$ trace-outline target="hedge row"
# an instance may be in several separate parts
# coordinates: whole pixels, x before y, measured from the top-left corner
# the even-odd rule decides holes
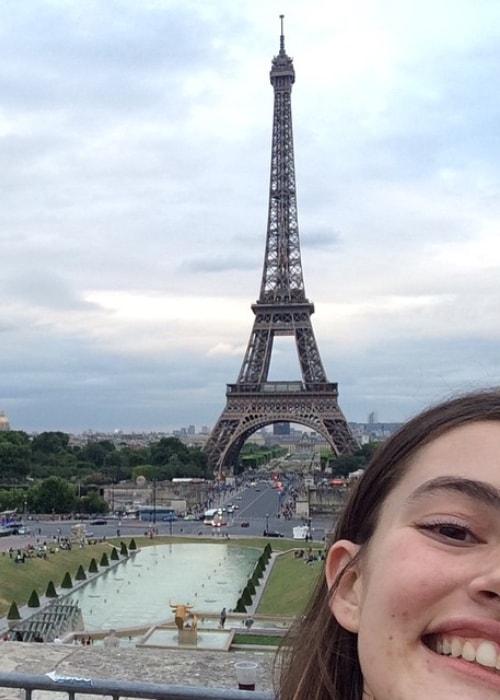
[[[254,570],[241,594],[234,609],[235,612],[244,613],[246,612],[247,607],[251,605],[253,597],[256,591],[256,587],[259,583],[267,566],[272,553],[272,548],[269,542],[268,542],[256,563]]]

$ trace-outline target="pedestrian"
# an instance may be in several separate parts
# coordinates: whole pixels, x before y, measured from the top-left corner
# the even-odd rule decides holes
[[[351,494],[336,525],[326,559],[324,580],[319,584],[304,616],[299,616],[283,647],[278,697],[283,700],[500,700],[500,687],[498,671],[500,607],[500,389],[467,394],[428,409],[401,427],[377,450]]]
[[[223,629],[224,629],[225,624],[227,615],[226,613],[226,609],[227,608],[223,607],[220,613],[220,628]]]

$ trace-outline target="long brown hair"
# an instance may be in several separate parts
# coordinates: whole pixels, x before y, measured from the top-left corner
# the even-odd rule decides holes
[[[335,528],[332,542],[346,539],[362,546],[357,556],[362,556],[363,548],[370,540],[376,528],[381,507],[389,494],[405,474],[415,453],[423,446],[449,430],[466,423],[488,420],[500,420],[500,389],[491,389],[467,394],[433,406],[407,422],[384,443],[375,454],[351,495]],[[329,597],[335,593],[336,585],[328,592],[324,574],[320,578],[315,592],[304,615],[297,618],[282,646],[277,661],[279,700],[362,700],[363,678],[357,651],[357,635],[341,628],[329,609]],[[345,569],[338,577],[337,584],[344,573]]]

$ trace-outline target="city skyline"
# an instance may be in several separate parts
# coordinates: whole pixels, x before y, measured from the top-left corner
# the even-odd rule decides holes
[[[292,94],[299,223],[306,294],[316,307],[312,322],[328,379],[339,384],[339,403],[349,422],[362,422],[374,411],[382,423],[400,422],[426,405],[457,392],[500,383],[499,335],[500,247],[497,242],[500,213],[499,105],[494,88],[500,56],[500,6],[494,0],[433,2],[361,0],[337,8],[325,0],[239,3],[163,0],[148,3],[30,0],[0,8],[4,37],[0,49],[2,188],[0,214],[2,320],[0,324],[0,405],[14,430],[145,430],[166,432],[191,423],[213,426],[225,403],[225,385],[236,380],[253,322],[250,306],[258,297],[266,235],[273,94],[268,78],[272,58],[279,50],[280,14],[285,13],[286,46],[297,75]],[[299,378],[295,349],[284,339],[273,354],[272,379]]]

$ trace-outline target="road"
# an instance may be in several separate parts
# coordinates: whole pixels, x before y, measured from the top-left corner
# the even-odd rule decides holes
[[[213,528],[198,521],[187,521],[180,519],[174,522],[166,522],[158,520],[154,523],[141,522],[135,519],[120,519],[113,517],[103,517],[107,524],[94,524],[90,521],[85,521],[87,532],[91,532],[94,537],[116,537],[119,530],[121,537],[127,537],[146,534],[151,527],[157,528],[160,535],[210,535],[219,536],[227,534],[231,536],[263,536],[264,530],[281,532],[285,537],[292,537],[292,528],[302,524],[302,518],[294,518],[287,520],[278,516],[280,501],[280,492],[265,481],[259,481],[256,486],[248,486],[229,496],[225,496],[213,507],[226,506],[230,503],[238,507],[233,514],[227,514],[227,526],[223,528]],[[36,540],[50,540],[55,536],[70,537],[72,525],[79,521],[64,520],[60,521],[33,521],[27,522],[32,531],[30,535],[12,535],[0,538],[0,551],[21,548]],[[314,540],[321,541],[332,525],[332,519],[328,517],[313,518],[311,525]],[[241,522],[248,522],[250,526],[242,528]]]

